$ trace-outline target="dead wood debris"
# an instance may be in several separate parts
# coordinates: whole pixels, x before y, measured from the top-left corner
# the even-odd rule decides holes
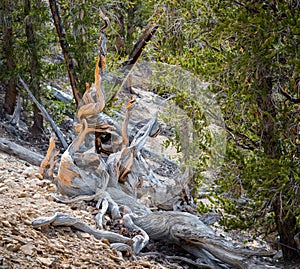
[[[195,215],[180,211],[182,209],[178,203],[172,207],[179,211],[157,211],[157,206],[163,207],[162,203],[153,196],[150,205],[146,206],[137,199],[151,190],[162,190],[171,181],[181,187],[173,192],[173,196],[185,197],[188,192],[180,196],[182,188],[182,182],[188,182],[180,172],[173,178],[168,178],[168,174],[164,179],[153,171],[142,151],[152,133],[156,133],[157,123],[156,114],[141,128],[134,135],[129,135],[129,120],[134,103],[131,98],[125,110],[125,114],[122,127],[102,112],[105,105],[105,101],[101,86],[101,78],[98,58],[96,63],[95,74],[95,83],[89,87],[83,97],[78,112],[78,135],[61,156],[60,165],[57,174],[53,179],[57,186],[59,193],[67,198],[56,196],[57,200],[64,203],[79,202],[85,200],[95,200],[98,211],[96,215],[96,222],[99,229],[95,229],[83,221],[69,214],[57,213],[49,217],[42,217],[31,222],[34,227],[51,225],[58,226],[69,226],[92,235],[98,239],[105,239],[112,243],[116,243],[115,248],[131,253],[135,256],[139,254],[148,243],[150,239],[176,244],[194,256],[200,262],[195,262],[191,258],[181,257],[176,259],[204,268],[239,268],[243,269],[254,268],[265,268],[252,256],[269,256],[275,253],[237,248],[218,236]],[[113,219],[121,219],[128,230],[140,231],[131,238],[109,231],[103,231],[105,216],[109,216]],[[95,150],[94,140],[88,135],[96,131],[105,137],[109,134],[111,139],[105,141],[107,150],[105,156]],[[48,161],[48,174],[54,175],[54,171],[49,174],[49,170],[54,170],[54,166],[49,164],[54,162],[53,144],[47,155],[52,157],[43,163],[44,168]],[[154,160],[161,163],[163,156]],[[101,138],[98,143],[102,143]],[[128,251],[128,246],[132,248]]]

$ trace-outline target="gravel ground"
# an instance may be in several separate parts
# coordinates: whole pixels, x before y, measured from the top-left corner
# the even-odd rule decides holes
[[[96,208],[84,202],[78,203],[74,206],[60,204],[52,200],[51,192],[55,192],[55,187],[50,181],[38,179],[35,175],[38,171],[38,167],[32,166],[23,161],[17,159],[4,153],[0,152],[0,264],[0,268],[107,268],[184,268],[175,264],[167,265],[163,265],[145,257],[139,258],[125,257],[119,252],[111,248],[108,242],[95,239],[93,236],[81,232],[75,231],[68,227],[50,227],[38,229],[32,228],[31,223],[33,220],[41,216],[52,216],[54,212],[62,212],[73,215],[93,225],[94,221],[92,212]]]

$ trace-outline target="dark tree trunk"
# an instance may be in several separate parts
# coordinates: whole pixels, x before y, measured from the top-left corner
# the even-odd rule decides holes
[[[133,7],[128,8],[127,13],[128,21],[127,26],[126,41],[125,43],[130,45],[129,50],[131,50],[131,45],[134,41],[133,33],[136,26],[136,12],[137,6],[135,5],[131,6]],[[128,52],[129,54],[129,51]]]
[[[77,87],[78,83],[78,78],[77,80],[76,74],[74,70],[74,66],[73,59],[70,57],[68,49],[69,45],[66,39],[66,35],[64,27],[62,23],[59,11],[59,7],[56,0],[49,0],[49,3],[52,15],[56,29],[58,36],[60,44],[64,57],[69,77],[70,83],[77,107],[81,99],[81,96],[79,92]]]
[[[40,101],[40,97],[39,96],[41,91],[40,84],[40,76],[41,78],[39,58],[37,48],[37,44],[33,27],[32,17],[30,16],[31,6],[30,0],[24,0],[24,13],[26,18],[25,21],[25,28],[26,34],[29,50],[30,65],[31,85],[32,90],[33,88],[33,93],[37,100]],[[43,117],[38,107],[33,103],[34,119],[34,123],[30,130],[33,135],[38,135],[42,133],[43,127]]]
[[[3,34],[3,46],[4,56],[6,60],[6,65],[8,73],[8,78],[5,82],[6,89],[4,106],[3,106],[5,113],[12,115],[16,104],[17,94],[16,85],[13,73],[15,66],[14,62],[13,43],[14,45],[13,31],[11,19],[12,5],[11,1],[7,0],[3,0],[2,5],[2,9],[3,15],[1,19],[2,20]]]
[[[269,73],[269,70],[265,70],[261,76],[263,77],[259,83],[259,88],[261,88],[261,94],[257,98],[258,107],[261,111],[262,116],[261,133],[261,142],[265,153],[272,158],[278,158],[281,156],[280,147],[280,143],[276,136],[277,131],[276,128],[276,122],[273,121],[276,119],[276,112],[275,101],[273,100],[272,91],[273,86],[272,83],[272,77],[264,75]]]
[[[275,215],[277,230],[280,236],[280,243],[282,250],[284,259],[288,261],[300,261],[300,256],[297,250],[297,245],[295,240],[295,236],[300,233],[300,229],[296,229],[296,217],[287,217],[287,213],[284,208],[283,199],[279,194],[273,203],[273,208]]]
[[[266,155],[273,159],[278,159],[282,156],[280,142],[277,135],[278,131],[277,129],[278,123],[276,123],[276,114],[277,112],[272,93],[273,88],[272,79],[269,69],[266,67],[265,69],[261,70],[259,86],[261,93],[257,98],[257,103],[262,115],[261,136],[261,140],[262,146]],[[296,221],[295,217],[291,217],[288,211],[284,209],[285,205],[288,203],[285,196],[278,192],[277,196],[272,205],[275,216],[277,230],[280,237],[280,244],[283,254],[284,259],[288,261],[295,260],[300,258],[294,237],[297,233],[296,228]]]
[[[120,12],[116,15],[118,16],[119,28],[119,29],[118,33],[115,38],[116,46],[117,53],[121,56],[125,56],[126,53],[125,48],[125,44],[124,40],[126,36],[125,23],[125,18],[123,13],[121,12]],[[123,10],[125,9],[123,3],[120,3],[119,2],[118,7]]]

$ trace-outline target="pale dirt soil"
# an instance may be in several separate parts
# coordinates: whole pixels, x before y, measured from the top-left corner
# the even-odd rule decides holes
[[[51,227],[35,229],[31,226],[31,222],[35,219],[41,216],[52,216],[54,212],[64,212],[75,216],[93,225],[94,225],[93,214],[91,214],[95,208],[83,202],[79,203],[74,206],[60,204],[52,200],[51,192],[55,192],[55,187],[50,181],[37,179],[34,174],[38,172],[38,168],[30,165],[23,161],[17,159],[4,153],[0,152],[0,268],[118,268],[184,268],[175,264],[168,266],[164,266],[152,260],[145,257],[141,258],[124,257],[118,252],[110,248],[108,242],[97,240],[93,236],[78,231],[74,231],[68,227]]]

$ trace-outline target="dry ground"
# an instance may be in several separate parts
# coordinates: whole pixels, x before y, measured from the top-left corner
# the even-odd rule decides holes
[[[39,179],[34,175],[39,169],[4,153],[0,152],[0,268],[118,268],[184,268],[175,264],[167,266],[163,266],[156,262],[145,257],[141,258],[124,257],[118,252],[110,248],[108,242],[98,240],[87,234],[75,231],[68,227],[63,228],[55,227],[50,227],[42,229],[32,229],[31,223],[35,218],[46,215],[51,216],[55,212],[59,211],[74,215],[90,223],[94,223],[91,213],[95,208],[86,204],[79,203],[75,206],[60,204],[54,201],[51,195],[55,190],[54,185],[49,181]]]
[[[165,255],[184,255],[178,248],[150,243],[145,250],[162,253],[160,257],[149,256],[137,257],[127,257],[109,246],[108,242],[98,240],[88,234],[73,230],[69,227],[49,227],[34,229],[30,223],[35,219],[42,216],[51,216],[56,212],[63,212],[77,217],[92,225],[96,224],[93,217],[96,213],[94,205],[84,202],[75,203],[71,205],[60,204],[54,201],[51,195],[55,190],[54,184],[47,180],[40,180],[36,175],[39,168],[0,151],[0,269],[17,268],[62,268],[66,269],[77,268],[149,268],[153,269],[178,268],[195,268],[185,263],[181,264],[164,260]],[[293,263],[288,265],[270,260],[266,264],[274,263],[272,268],[285,269],[300,269],[300,265]],[[233,236],[241,242],[250,236],[231,234],[231,238],[226,239],[234,241]],[[226,238],[229,234],[224,232],[221,227],[215,228],[217,233],[221,234]]]

